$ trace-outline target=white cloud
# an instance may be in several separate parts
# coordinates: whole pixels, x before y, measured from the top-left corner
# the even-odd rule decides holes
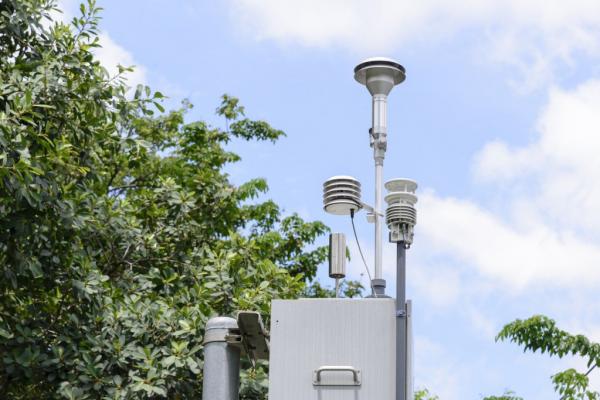
[[[465,366],[456,360],[453,354],[449,354],[447,350],[440,344],[424,336],[419,336],[415,338],[415,353],[417,357],[415,361],[415,389],[427,388],[431,394],[438,395],[441,399],[448,400],[457,400],[462,398],[460,393],[464,393],[464,387],[460,384],[466,381],[469,371],[465,371]],[[419,379],[424,376],[424,380]]]
[[[478,347],[471,342],[491,341],[503,324],[515,318],[526,318],[534,313],[543,313],[557,320],[559,327],[573,333],[581,333],[596,341],[600,336],[597,289],[600,282],[600,115],[600,80],[591,80],[571,90],[554,88],[549,91],[548,99],[537,118],[537,135],[526,145],[512,146],[501,140],[490,141],[474,158],[473,174],[481,188],[492,193],[484,202],[444,196],[430,190],[420,191],[418,207],[419,218],[415,244],[410,251],[409,284],[411,295],[419,306],[421,322],[426,321],[433,326],[450,311],[455,322],[462,327],[461,338],[455,347],[444,352],[436,345],[421,337],[417,337],[417,374],[429,388],[447,398],[466,398],[474,379],[500,389],[505,385],[523,393],[530,389],[529,382],[522,382],[498,367],[488,367],[490,363],[471,357],[464,373],[456,361],[464,356],[460,354]],[[587,370],[580,358],[548,359],[541,356],[519,356],[520,364],[536,382],[545,385],[543,399],[552,390],[549,375],[570,367]],[[384,250],[384,265],[393,265],[393,253]],[[592,373],[592,388],[600,388],[600,374]],[[386,269],[386,274],[393,277],[394,269]]]
[[[590,81],[572,90],[550,88],[547,103],[537,118],[536,135],[527,145],[515,146],[501,140],[490,141],[473,159],[474,182],[493,194],[486,201],[448,197],[430,190],[421,191],[418,206],[419,218],[415,244],[409,256],[409,294],[419,306],[419,318],[433,326],[451,312],[453,319],[463,330],[456,346],[446,348],[422,336],[416,338],[417,374],[429,388],[446,398],[464,398],[469,386],[488,371],[503,383],[509,374],[489,361],[467,366],[462,364],[465,354],[476,351],[484,340],[491,341],[502,325],[517,317],[525,318],[532,313],[545,313],[556,319],[564,329],[599,338],[597,288],[600,283],[600,91],[600,81]],[[392,53],[412,44],[434,43],[456,39],[464,31],[478,35],[477,50],[488,61],[510,65],[520,72],[521,80],[514,85],[520,90],[538,88],[554,80],[557,73],[575,65],[576,58],[600,56],[600,3],[596,1],[495,0],[448,2],[429,0],[414,2],[395,0],[230,0],[238,25],[256,39],[317,48],[339,47],[367,57],[377,52]],[[393,293],[395,262],[393,246],[385,245],[384,250],[384,274],[388,282],[388,293]],[[552,363],[548,371],[541,368],[537,378],[547,384],[545,394],[552,390],[546,375],[561,369]],[[352,246],[353,266],[348,270],[363,271],[358,254]],[[362,240],[367,260],[372,265],[372,241]]]
[[[549,227],[557,226],[563,230],[585,234],[593,239],[600,233],[600,159],[600,91],[600,81],[590,81],[570,92],[552,88],[549,98],[549,102],[538,121],[539,137],[531,145],[519,148],[510,148],[507,144],[497,141],[486,146],[476,158],[474,169],[475,175],[482,181],[494,184],[512,185],[528,188],[528,196],[520,202],[528,202],[532,213],[536,213],[546,220]],[[598,245],[597,238],[594,245]]]
[[[234,15],[244,22],[245,26],[253,30],[257,38],[263,38],[296,42],[308,46],[323,46],[336,45],[360,51],[387,50],[394,49],[407,40],[417,38],[424,32],[424,28],[431,34],[440,33],[448,29],[456,29],[461,20],[470,18],[471,14],[488,13],[488,6],[481,2],[464,2],[471,7],[451,5],[444,2],[427,0],[418,2],[412,2],[385,0],[333,0],[329,1],[309,0],[233,0]]]
[[[421,297],[434,306],[441,309],[452,308],[458,300],[460,295],[463,291],[460,274],[457,270],[447,266],[441,265],[430,265],[425,268],[420,268],[417,264],[416,268],[411,268],[409,272],[411,285],[414,285],[419,292]]]
[[[472,267],[485,278],[492,279],[502,286],[516,290],[523,289],[533,285],[597,285],[600,281],[600,269],[597,264],[600,259],[600,247],[582,240],[571,233],[558,231],[546,225],[535,226],[523,230],[509,223],[502,217],[495,215],[472,203],[462,200],[447,198],[440,198],[434,195],[422,195],[422,204],[419,209],[421,215],[419,233],[420,239],[428,243],[434,251],[450,255],[467,267]]]
[[[521,72],[523,80],[514,84],[521,90],[528,90],[548,81],[554,76],[557,60],[563,65],[571,65],[574,54],[579,53],[595,56],[600,55],[600,3],[594,0],[575,0],[568,2],[557,0],[488,0],[452,2],[437,0],[410,1],[402,0],[232,0],[232,13],[238,26],[258,39],[270,39],[285,43],[294,43],[311,47],[337,46],[351,50],[367,57],[377,52],[396,52],[409,44],[446,40],[462,31],[473,30],[480,35],[480,55],[491,61],[511,65]]]
[[[496,287],[518,292],[530,288],[581,288],[597,286],[600,281],[600,183],[600,81],[590,81],[571,91],[552,89],[547,104],[538,120],[539,137],[528,146],[513,148],[499,140],[489,144],[475,157],[474,172],[478,179],[497,189],[504,209],[492,211],[467,200],[441,197],[432,192],[421,193],[419,207],[418,240],[428,243],[428,249],[462,266],[460,270],[467,273],[474,272],[480,277],[495,283]]]
[[[139,84],[146,84],[146,70],[144,66],[138,64],[131,53],[114,41],[107,32],[102,32],[99,37],[101,47],[95,50],[97,57],[112,76],[118,73],[118,64],[126,67],[135,66],[133,72],[126,73],[127,82],[128,86],[133,87]]]

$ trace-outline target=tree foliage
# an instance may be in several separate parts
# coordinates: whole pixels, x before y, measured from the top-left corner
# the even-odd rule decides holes
[[[439,400],[439,397],[430,393],[428,389],[421,389],[414,392],[414,400]],[[497,396],[486,396],[481,400],[523,400],[522,398],[517,396],[511,391],[506,391],[503,395]]]
[[[505,393],[499,396],[488,396],[482,399],[485,400],[523,400],[523,398],[516,396],[514,392],[510,391],[506,391]]]
[[[225,148],[232,139],[275,141],[284,134],[265,122],[248,119],[236,98],[225,96],[216,112],[228,122],[223,130],[201,121],[185,122],[191,104],[165,114],[161,104],[162,94],[141,86],[129,93],[125,78],[130,68],[121,67],[118,76],[110,76],[93,54],[98,45],[98,9],[92,0],[81,7],[81,14],[69,24],[52,21],[48,15],[54,6],[53,0],[3,0],[0,9],[0,399],[68,398],[72,399],[197,398],[201,395],[202,337],[205,320],[214,315],[231,315],[242,308],[260,311],[267,319],[272,298],[294,298],[302,294],[326,255],[326,249],[312,246],[316,238],[328,230],[321,222],[306,222],[296,215],[283,216],[275,202],[255,200],[268,190],[265,180],[257,179],[235,186],[224,171],[227,164],[240,161],[240,157]],[[266,378],[264,368],[245,371],[241,398],[261,398]]]
[[[600,393],[589,388],[589,375],[596,367],[600,366],[600,344],[591,341],[583,335],[574,335],[558,328],[555,321],[543,315],[537,315],[525,320],[518,319],[504,326],[496,337],[497,341],[508,340],[524,347],[524,351],[540,352],[561,358],[565,356],[577,356],[583,358],[587,365],[587,372],[580,372],[571,368],[555,374],[551,377],[555,390],[560,396],[560,400],[600,400]],[[487,396],[482,400],[524,400],[511,391],[507,391],[502,396]],[[439,397],[430,394],[427,389],[415,392],[415,400],[435,400]]]
[[[582,357],[586,362],[588,370],[584,373],[571,369],[560,372],[552,376],[555,391],[561,395],[561,400],[600,400],[600,393],[589,389],[589,380],[588,376],[596,367],[600,366],[600,344],[591,341],[583,335],[574,335],[558,328],[555,321],[543,315],[537,315],[525,320],[516,320],[504,327],[497,336],[497,340],[509,340],[524,347],[524,351],[547,353],[551,356],[557,356],[561,358],[567,355]]]
[[[416,390],[414,394],[414,400],[439,400],[439,396],[431,394],[428,389],[419,389],[421,390]]]
[[[347,280],[341,280],[339,287],[339,297],[352,298],[363,297],[364,286],[359,281]],[[318,281],[314,281],[308,286],[306,288],[303,295],[304,297],[321,298],[336,298],[335,288],[332,288],[324,286]]]

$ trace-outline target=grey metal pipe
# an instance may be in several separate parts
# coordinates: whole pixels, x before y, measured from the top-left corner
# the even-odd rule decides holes
[[[375,211],[374,215],[375,221],[375,243],[374,266],[374,279],[382,279],[382,219],[379,213],[382,213],[383,195],[382,197],[383,183],[383,165],[387,144],[387,94],[375,94],[372,98],[372,133],[375,139],[373,143],[375,166]]]
[[[407,379],[407,334],[406,315],[407,317],[406,306],[406,250],[404,242],[397,242],[397,266],[396,289],[396,400],[406,400],[407,387],[406,377]]]
[[[414,345],[412,323],[412,301],[407,299],[406,304],[406,309],[407,315],[406,319],[407,335],[407,347],[407,360],[406,365],[407,375],[406,373],[407,378],[406,387],[407,385],[406,396],[406,400],[414,400]]]
[[[227,344],[227,337],[232,331],[238,329],[237,320],[227,317],[216,317],[210,319],[207,323],[205,332],[204,343],[203,395],[202,400],[239,400],[240,355],[241,351],[239,347],[234,346]]]

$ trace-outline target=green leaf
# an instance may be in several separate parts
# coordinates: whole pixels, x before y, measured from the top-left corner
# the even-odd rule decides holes
[[[185,100],[180,109],[165,112],[162,94],[140,84],[132,97],[126,81],[133,68],[118,66],[119,75],[110,76],[93,52],[99,45],[100,9],[93,0],[86,1],[70,26],[52,23],[57,14],[49,12],[53,2],[29,0],[8,0],[0,8],[0,71],[3,100],[0,115],[0,232],[6,233],[0,246],[0,265],[4,279],[0,279],[0,338],[1,346],[0,377],[9,377],[9,387],[0,390],[7,399],[67,398],[78,399],[197,398],[201,395],[204,325],[214,315],[234,315],[241,309],[254,309],[268,319],[271,298],[298,298],[327,256],[324,248],[314,246],[328,230],[322,223],[306,221],[296,215],[285,215],[274,201],[260,201],[268,191],[267,179],[258,177],[238,186],[229,179],[228,164],[242,159],[225,147],[235,137],[250,140],[275,140],[283,134],[264,121],[249,119],[237,98],[225,95],[217,112],[226,119],[225,129],[214,128],[206,121],[188,121],[191,104]],[[241,400],[265,398],[268,379],[263,365],[242,372]]]

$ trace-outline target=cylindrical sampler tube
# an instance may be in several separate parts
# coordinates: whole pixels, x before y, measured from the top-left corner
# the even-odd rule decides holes
[[[336,279],[344,278],[346,274],[346,241],[344,233],[332,233],[329,237],[329,277]]]

